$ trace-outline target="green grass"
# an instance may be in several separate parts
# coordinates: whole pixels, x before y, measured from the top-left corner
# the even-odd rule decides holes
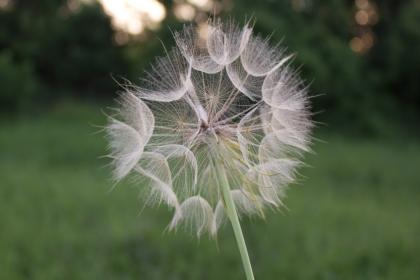
[[[58,107],[42,116],[0,123],[0,279],[183,279],[245,279],[231,229],[227,226],[219,232],[217,243],[207,238],[199,240],[181,232],[175,234],[163,232],[172,215],[166,209],[144,209],[138,198],[138,188],[122,182],[113,191],[106,160],[99,157],[105,153],[106,144],[96,125],[102,125],[105,121],[99,108],[72,104]],[[303,168],[301,182],[290,189],[286,203],[290,210],[268,214],[266,220],[242,219],[244,231],[257,279],[420,279],[420,143],[413,140],[406,144],[403,139],[392,141],[353,139],[324,135],[322,139],[329,143],[317,143],[314,148],[316,155],[307,156],[307,162],[311,167]]]

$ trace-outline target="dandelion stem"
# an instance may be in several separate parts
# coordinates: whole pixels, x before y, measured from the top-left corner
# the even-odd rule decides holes
[[[241,257],[247,280],[255,280],[253,273],[252,268],[247,249],[238,216],[235,205],[233,199],[231,195],[229,183],[227,179],[225,171],[222,163],[215,163],[216,172],[218,173],[222,191],[222,195],[224,202],[225,206],[225,210],[231,222],[237,244]]]

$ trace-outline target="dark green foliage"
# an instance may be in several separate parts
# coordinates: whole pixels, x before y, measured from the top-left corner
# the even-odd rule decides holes
[[[127,75],[124,62],[121,51],[113,42],[113,32],[110,26],[109,20],[97,6],[88,6],[78,12],[67,17],[58,22],[59,26],[52,26],[48,33],[44,35],[38,54],[35,59],[38,71],[44,83],[48,84],[59,93],[61,89],[65,89],[77,96],[82,96],[88,93],[94,93],[98,96],[103,95],[110,95],[116,88],[115,83],[111,78],[111,73],[117,73],[123,75]]]
[[[42,95],[41,88],[34,75],[33,69],[30,64],[26,62],[18,63],[14,62],[11,54],[7,52],[0,53],[0,83],[1,87],[0,92],[0,115],[4,116],[8,114],[27,109],[37,94],[39,99]]]
[[[390,22],[390,32],[385,35],[387,51],[391,55],[384,57],[384,62],[386,70],[386,75],[387,79],[384,79],[385,84],[391,89],[395,97],[410,106],[419,108],[420,104],[420,85],[419,81],[420,65],[420,57],[419,53],[420,39],[420,2],[415,2],[407,3],[401,7],[400,13],[396,14],[393,23]]]
[[[369,71],[367,70],[366,59],[351,51],[349,47],[349,41],[352,37],[353,28],[353,3],[338,0],[322,1],[294,1],[307,4],[295,8],[289,1],[252,1],[244,0],[243,9],[238,9],[238,17],[246,11],[251,6],[257,19],[256,28],[265,34],[275,31],[273,35],[273,41],[283,41],[290,51],[296,52],[295,66],[300,68],[303,76],[310,85],[310,90],[313,95],[322,95],[313,100],[315,113],[320,111],[324,112],[316,118],[338,127],[347,121],[346,128],[353,131],[357,127],[361,127],[370,121],[365,118],[375,111],[378,102],[373,98],[376,94],[373,90]]]
[[[255,31],[264,36],[272,34],[272,42],[283,41],[290,51],[297,54],[294,64],[308,83],[312,94],[321,96],[313,99],[313,111],[323,113],[316,116],[316,120],[328,123],[333,128],[339,128],[351,133],[358,131],[367,134],[386,133],[390,124],[407,128],[412,131],[420,119],[420,82],[418,78],[420,59],[417,48],[420,44],[420,5],[418,0],[398,1],[380,1],[368,0],[377,7],[379,21],[372,28],[375,42],[372,49],[363,55],[357,54],[350,49],[349,42],[357,33],[360,28],[354,19],[356,9],[354,1],[336,0],[295,0],[285,1],[263,0],[234,0],[230,9],[222,16],[230,15],[241,21],[252,16],[256,19]],[[176,30],[182,27],[173,14],[174,1],[160,1],[167,7],[167,16],[160,29],[146,32],[140,40],[120,46],[114,41],[115,34],[109,18],[98,4],[82,5],[77,11],[71,11],[64,0],[45,0],[39,1],[13,0],[10,7],[0,11],[0,53],[6,53],[11,68],[30,68],[33,78],[43,89],[41,98],[36,92],[31,95],[39,102],[33,106],[68,96],[76,97],[103,98],[114,97],[118,87],[110,76],[128,78],[134,82],[142,76],[142,72],[157,55],[162,55],[164,51],[161,42],[169,48],[174,45],[170,29]],[[10,111],[27,111],[20,107],[19,94],[14,94],[15,102]]]
[[[44,1],[33,6],[25,1],[19,1],[11,8],[1,12],[0,19],[1,24],[0,31],[0,52],[6,51],[12,54],[15,62],[28,61],[32,64],[36,77],[45,87],[48,92],[50,99],[55,99],[59,96],[70,95],[79,97],[90,96],[104,96],[111,97],[117,88],[116,84],[111,78],[111,74],[115,74],[127,76],[129,67],[122,49],[113,42],[114,32],[110,24],[110,20],[104,13],[99,5],[92,4],[83,6],[76,12],[66,11],[65,1]],[[38,8],[46,6],[45,10]]]

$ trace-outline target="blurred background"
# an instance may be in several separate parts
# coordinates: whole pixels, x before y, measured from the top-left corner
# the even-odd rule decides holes
[[[138,187],[124,181],[113,188],[107,159],[100,158],[107,153],[101,127],[107,122],[102,110],[114,105],[118,87],[112,77],[126,77],[135,83],[155,56],[163,54],[162,42],[167,47],[174,45],[171,33],[189,22],[196,22],[199,28],[205,28],[209,14],[234,17],[241,22],[252,16],[256,19],[255,31],[266,36],[271,35],[273,43],[280,41],[298,56],[294,63],[309,85],[313,100],[314,119],[319,123],[315,133],[314,153],[306,157],[307,167],[301,170],[301,179],[290,189],[286,204],[288,209],[268,214],[266,220],[244,218],[242,222],[257,279],[420,279],[420,75],[420,0],[374,0],[29,0],[0,0],[0,279],[245,279],[230,226],[220,231],[216,242],[207,238],[199,240],[181,232],[175,234],[164,232],[171,216],[167,209],[144,209],[138,198]]]

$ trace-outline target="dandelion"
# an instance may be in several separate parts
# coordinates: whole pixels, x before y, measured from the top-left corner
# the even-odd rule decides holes
[[[169,229],[184,227],[200,236],[206,232],[213,236],[226,220],[231,221],[248,280],[254,278],[239,220],[240,215],[263,215],[264,209],[281,207],[287,185],[294,181],[302,153],[309,150],[310,134],[312,125],[306,88],[290,65],[291,57],[281,45],[271,46],[267,39],[252,34],[252,25],[248,22],[242,27],[231,20],[223,22],[219,19],[209,20],[206,34],[196,32],[195,26],[189,25],[179,32],[174,33],[176,47],[166,52],[166,56],[157,58],[150,71],[146,72],[139,85],[125,83],[117,114],[110,118],[107,128],[115,179],[119,180],[129,175],[140,180],[146,204],[152,205],[164,203],[175,211]]]

